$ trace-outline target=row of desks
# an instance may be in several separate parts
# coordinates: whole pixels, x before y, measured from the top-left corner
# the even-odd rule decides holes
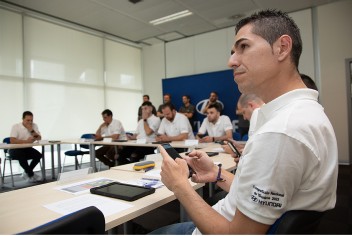
[[[7,192],[0,194],[0,201],[1,205],[0,210],[0,234],[13,234],[25,231],[56,219],[63,216],[44,207],[44,205],[76,197],[78,196],[55,189],[58,185],[57,181],[18,190]],[[109,216],[105,217],[106,225],[106,230],[112,229],[119,225],[123,224],[141,215],[157,208],[174,200],[175,198],[174,194],[165,187],[161,187],[153,194],[142,198],[131,203],[133,207]],[[132,179],[141,178],[144,172],[140,171],[133,171],[133,164],[114,167],[109,170],[98,172],[88,175],[76,182],[101,177],[117,180],[123,180],[127,181]],[[226,170],[232,170],[237,166],[230,155],[221,152],[218,156],[211,157],[214,162],[221,162]],[[220,145],[212,144],[203,149],[206,151],[212,151]],[[193,189],[201,189],[205,184],[200,184],[192,183]],[[161,169],[161,161],[156,161],[156,169]],[[93,145],[106,145],[106,143],[97,143]],[[112,199],[115,201],[121,201],[123,200]],[[172,146],[180,147],[180,144]]]
[[[108,145],[124,146],[147,147],[156,147],[160,144],[146,143],[138,143],[134,139],[126,142],[114,142],[94,141],[78,139],[68,139],[70,140],[54,141],[56,142],[48,141],[42,141],[29,144],[0,144],[0,149],[12,149],[34,147],[38,147],[38,146],[42,147],[42,151],[43,157],[45,152],[44,147],[49,145],[51,149],[52,176],[55,178],[55,172],[54,163],[55,159],[54,156],[55,152],[54,148],[56,145],[57,159],[57,163],[58,173],[60,173],[62,168],[61,165],[61,145],[65,144],[84,145],[89,145],[90,151],[90,165],[93,169],[94,173],[97,169],[96,167],[95,154],[95,150],[97,146]],[[175,141],[177,142],[172,142],[172,146],[176,148],[187,148],[192,145],[186,145],[184,141]],[[202,148],[207,146],[207,144],[199,144],[195,146]],[[42,162],[43,168],[45,171],[45,158],[42,157]],[[43,170],[43,179],[46,179],[45,173]]]

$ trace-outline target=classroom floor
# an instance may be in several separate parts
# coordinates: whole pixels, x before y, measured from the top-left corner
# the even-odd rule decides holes
[[[317,234],[352,234],[352,185],[351,187],[352,179],[352,165],[339,165],[339,172],[337,190],[337,201],[335,209],[331,210],[325,214],[318,229]],[[145,234],[153,230],[162,226],[178,222],[179,220],[179,204],[177,200],[174,201],[146,214],[134,219],[131,225],[131,229],[134,234]],[[0,194],[4,192],[27,187],[42,183],[31,184],[22,179],[20,175],[14,175],[16,188],[11,186],[11,177],[5,177],[5,183],[0,189]],[[49,182],[53,181],[51,175],[51,170],[47,170],[46,172],[47,180],[44,182]],[[74,166],[65,167],[65,172],[74,169]],[[203,194],[206,199],[207,197],[208,189],[204,189]],[[116,233],[119,234],[123,232],[121,227],[119,227]],[[82,165],[83,168],[90,166],[87,163]],[[102,171],[108,168],[103,165],[102,166]]]

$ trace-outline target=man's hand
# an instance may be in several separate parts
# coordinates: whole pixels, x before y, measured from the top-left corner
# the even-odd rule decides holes
[[[213,137],[207,136],[205,137],[204,137],[199,140],[201,144],[202,143],[206,143],[213,142]]]
[[[218,171],[218,168],[209,157],[205,152],[196,150],[194,150],[186,156],[184,158],[194,171],[191,178],[193,182],[201,183],[214,182],[216,179]]]
[[[155,141],[166,141],[164,142],[170,141],[168,136],[164,134],[158,134],[155,139],[157,140]]]
[[[158,147],[163,158],[160,176],[161,174],[161,180],[168,189],[174,192],[176,191],[184,186],[189,185],[188,177],[189,175],[189,169],[186,161],[181,158],[172,159],[162,146]]]

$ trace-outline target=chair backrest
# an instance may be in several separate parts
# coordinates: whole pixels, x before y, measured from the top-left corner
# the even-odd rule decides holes
[[[10,137],[7,137],[3,139],[3,143],[10,144]],[[8,150],[9,149],[3,149],[5,154],[5,158],[7,156]]]
[[[85,134],[84,134],[80,137],[83,139],[94,139],[95,134],[89,133]],[[80,148],[86,149],[89,149],[89,145],[83,144],[82,145],[81,143]]]
[[[293,211],[289,211],[283,214],[268,230],[267,234],[314,234],[314,233],[319,225],[321,219],[325,212],[310,211],[298,210]]]
[[[92,234],[105,234],[105,219],[103,213],[97,208],[93,206],[85,208],[67,215],[55,220],[30,230],[22,232],[18,234],[29,234],[33,235],[37,234],[64,235],[72,235],[83,234],[87,235]]]

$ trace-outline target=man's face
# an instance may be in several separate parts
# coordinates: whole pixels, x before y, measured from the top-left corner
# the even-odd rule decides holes
[[[24,126],[27,126],[25,127],[32,125],[33,123],[33,116],[27,115],[23,118],[23,122],[22,122]]]
[[[253,108],[249,105],[245,105],[247,106],[241,107],[241,111],[244,119],[250,121],[250,119],[252,115],[253,111]]]
[[[259,95],[261,91],[266,91],[263,89],[271,85],[267,83],[270,79],[275,77],[278,73],[277,66],[276,49],[272,50],[278,41],[274,43],[273,48],[271,46],[268,42],[261,37],[251,32],[252,26],[249,24],[244,26],[240,29],[235,37],[235,43],[232,49],[232,54],[228,63],[229,67],[233,68],[234,79],[238,86],[241,93],[253,93]],[[274,87],[275,84],[270,84]],[[268,86],[264,87],[264,85]]]
[[[209,99],[211,102],[215,102],[217,99],[217,95],[215,93],[211,93]]]
[[[182,99],[183,104],[187,104],[189,101],[189,99],[185,96],[183,96]]]
[[[164,101],[164,103],[166,103],[170,102],[170,97],[168,95],[164,95],[163,99]]]
[[[168,107],[164,107],[166,108],[162,109],[162,112],[165,118],[171,122],[174,120],[176,113],[176,111],[174,110],[172,110]]]
[[[144,96],[143,98],[143,102],[145,102],[149,101],[148,97]]]
[[[215,108],[210,108],[208,109],[207,110],[207,117],[209,122],[211,122],[215,123],[218,119],[220,115],[220,111],[219,113]]]
[[[105,114],[103,114],[102,117],[104,121],[104,123],[108,125],[109,124],[110,124],[112,120],[112,116],[109,116]]]
[[[152,108],[150,106],[144,105],[146,106],[142,106],[142,113],[148,114],[149,116],[152,112]]]

